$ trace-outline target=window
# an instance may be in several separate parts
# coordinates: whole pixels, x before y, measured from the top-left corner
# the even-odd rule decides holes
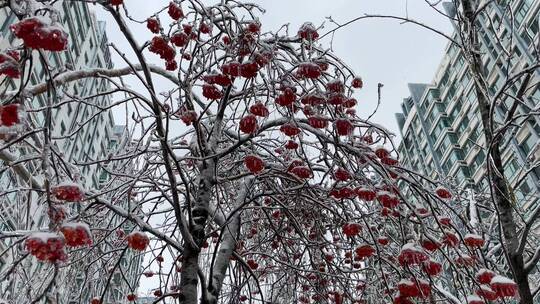
[[[526,155],[528,155],[531,151],[532,149],[535,145],[537,141],[535,138],[535,136],[531,134],[528,134],[526,138],[521,142],[519,146],[522,152]]]
[[[530,9],[533,0],[524,0],[518,7],[515,11],[515,22],[518,29],[521,25],[521,24],[525,18]]]
[[[516,160],[514,159],[512,159],[506,164],[505,171],[507,178],[511,179],[516,173],[519,169],[519,166]]]

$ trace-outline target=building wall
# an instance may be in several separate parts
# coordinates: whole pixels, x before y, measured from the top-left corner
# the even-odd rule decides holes
[[[129,143],[129,133],[125,127],[116,126],[110,109],[99,113],[94,105],[106,107],[112,103],[109,95],[93,97],[96,93],[110,90],[110,85],[105,79],[89,78],[56,88],[57,98],[44,94],[27,100],[24,107],[35,109],[47,106],[47,98],[51,98],[53,103],[68,101],[68,103],[52,111],[53,126],[51,133],[56,148],[70,163],[77,163],[79,182],[87,189],[98,189],[109,182],[111,177],[103,170],[102,165],[90,164],[93,160],[105,158],[109,154],[125,148]],[[63,27],[69,35],[69,46],[65,52],[46,52],[46,61],[53,74],[69,70],[79,70],[89,68],[113,68],[104,23],[96,20],[87,3],[76,1],[58,1],[54,7],[61,12]],[[0,195],[0,227],[2,231],[47,229],[48,224],[43,199],[29,191],[13,191],[4,195]],[[84,280],[85,275],[83,266],[76,273],[70,272],[69,290],[59,290],[60,303],[88,303],[91,297],[99,295],[107,276],[107,270],[103,265],[95,263],[99,270],[89,282]],[[10,31],[8,26],[18,21],[6,8],[0,10],[0,51],[5,50],[21,44]],[[122,264],[127,278],[133,289],[138,285],[137,276],[142,259],[127,251]],[[125,296],[128,288],[119,274],[114,277],[112,282],[115,287],[108,294],[106,303],[126,303]],[[46,70],[37,52],[32,52],[32,68],[29,85],[41,83],[47,79]],[[25,183],[9,171],[0,161],[0,189],[16,189]],[[0,258],[0,275],[4,272],[12,259],[20,253],[20,248],[14,247]],[[29,113],[27,121],[30,129],[44,124],[44,111]],[[9,91],[18,89],[19,81],[2,82],[3,76],[0,80],[0,91]],[[25,267],[33,272],[40,272],[45,266],[29,258]],[[0,290],[18,293],[18,288],[15,282],[0,282]],[[25,167],[39,179],[39,163],[26,162]],[[14,147],[10,152],[21,157],[32,152],[22,147]],[[0,252],[12,245],[7,241],[0,241]],[[120,219],[112,217],[108,220],[109,224],[119,223]],[[127,167],[135,165],[130,163],[112,164],[111,167],[120,165]],[[78,295],[82,284],[86,284],[82,297]],[[20,208],[27,201],[31,201],[28,208]],[[121,204],[129,204],[128,199]],[[26,220],[29,213],[31,221]],[[103,247],[101,251],[111,249]]]
[[[404,165],[423,173],[432,178],[441,178],[452,177],[456,184],[481,191],[486,190],[487,182],[485,163],[486,152],[479,111],[471,77],[463,54],[457,47],[449,43],[432,84],[409,84],[411,95],[402,102],[402,112],[395,115],[403,138],[399,146],[400,159]],[[534,41],[538,41],[540,5],[540,0],[518,0],[510,2],[515,15],[514,32],[511,31],[511,22],[509,16],[503,16],[503,8],[491,5],[488,13],[489,17],[483,16],[479,22],[481,29],[481,49],[484,65],[488,75],[490,93],[495,94],[501,87],[506,75],[533,61]],[[514,188],[516,198],[525,210],[532,210],[531,205],[539,202],[540,192],[540,169],[536,169],[518,185],[517,183],[528,169],[540,159],[540,121],[537,117],[528,120],[515,132],[506,134],[502,148],[506,176]],[[537,71],[525,96],[526,106],[519,106],[517,115],[525,113],[540,105],[540,88],[537,84],[540,79],[540,72]],[[496,122],[503,122],[505,114],[512,103],[512,99],[508,98],[495,109]],[[520,83],[515,83],[510,90],[514,95],[518,90]],[[505,51],[513,53],[513,57],[507,62]],[[452,5],[446,5],[448,12],[452,13]],[[512,40],[515,46],[510,50]]]

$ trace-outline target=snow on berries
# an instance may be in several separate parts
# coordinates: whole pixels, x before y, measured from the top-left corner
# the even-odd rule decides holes
[[[182,18],[184,18],[184,14],[182,8],[175,3],[174,2],[170,2],[168,9],[168,13],[170,17],[174,20],[178,20]]]
[[[359,234],[361,230],[361,226],[359,224],[355,223],[347,223],[342,226],[342,231],[346,236],[351,237],[355,236]]]
[[[102,302],[99,297],[95,297],[91,299],[90,304],[102,304]]]
[[[202,77],[202,80],[211,85],[218,85],[224,87],[231,85],[232,83],[231,79],[226,75],[215,72],[209,74]]]
[[[354,128],[353,124],[347,119],[338,119],[335,121],[335,125],[336,133],[341,136],[347,136],[351,134],[353,132]]]
[[[473,234],[466,234],[464,238],[464,244],[467,246],[471,248],[479,248],[483,246],[485,242],[481,235]]]
[[[259,173],[263,170],[265,165],[263,160],[257,156],[253,155],[247,155],[244,159],[244,164],[249,171],[254,174],[258,174]]]
[[[328,125],[328,118],[324,116],[320,115],[309,116],[308,121],[309,125],[316,129],[323,129],[327,127]]]
[[[374,255],[376,251],[372,246],[368,244],[363,244],[365,245],[361,245],[355,249],[356,258],[357,256],[359,259],[363,259],[368,258]]]
[[[268,117],[269,115],[269,111],[266,106],[262,103],[261,102],[257,102],[249,108],[250,113],[256,116],[263,117]]]
[[[435,193],[439,198],[444,199],[448,199],[452,198],[452,195],[448,189],[441,186],[440,186],[435,189]]]
[[[182,47],[186,46],[189,42],[190,41],[190,37],[186,34],[183,32],[175,32],[170,38],[171,43],[178,47]]]
[[[501,298],[508,297],[515,297],[518,295],[517,290],[518,292],[517,284],[512,280],[508,278],[501,275],[494,276],[491,280],[490,286],[497,295],[497,296]]]
[[[305,22],[300,28],[298,32],[298,36],[303,39],[308,40],[315,40],[319,38],[319,34],[318,34],[317,30],[313,24],[309,22]]]
[[[308,179],[312,177],[313,175],[313,174],[310,168],[306,166],[297,166],[289,170],[289,172],[301,179]]]
[[[419,279],[415,278],[414,280],[404,279],[400,280],[397,285],[400,295],[404,297],[427,298],[431,293],[431,288],[429,282]]]
[[[45,232],[40,232],[29,235],[25,242],[25,247],[31,255],[35,256],[38,260],[53,263],[67,261],[67,255],[65,251],[65,243],[64,238],[60,235],[55,233]]]
[[[61,226],[60,230],[64,236],[66,245],[71,247],[88,246],[92,245],[92,238],[90,229],[87,224],[83,223],[66,223]]]
[[[17,57],[16,52],[8,52],[4,53],[0,53],[0,75],[4,75],[10,78],[18,79],[20,76],[20,68]]]
[[[155,36],[151,41],[149,48],[149,51],[156,54],[160,56],[160,58],[165,60],[166,61],[173,61],[176,55],[176,52],[173,47],[169,45],[168,41],[164,38],[160,36]]]
[[[322,74],[322,69],[317,64],[309,62],[303,62],[305,63],[300,63],[298,66],[296,75],[300,78],[304,78],[315,79],[319,78]]]
[[[68,40],[68,35],[58,23],[54,23],[47,17],[40,16],[38,17],[32,17],[24,19],[17,23],[11,25],[10,28],[14,35],[18,38],[22,39],[25,46],[29,48],[38,49],[57,52],[65,50],[67,48]]]
[[[0,106],[0,135],[5,134],[13,134],[19,132],[23,127],[23,118],[24,112],[19,104],[10,104],[6,105]]]
[[[402,266],[406,265],[410,266],[413,265],[417,265],[427,260],[428,256],[422,248],[413,243],[406,243],[402,248],[398,256],[398,261]]]
[[[352,80],[351,85],[354,89],[355,88],[361,89],[363,86],[363,82],[361,78],[357,76],[358,77],[356,77]]]
[[[137,298],[138,297],[134,294],[128,294],[126,297],[126,299],[130,302],[134,302]]]
[[[180,119],[182,120],[184,124],[188,126],[190,125],[197,120],[198,116],[196,112],[192,110],[182,110],[179,114]]]
[[[160,32],[160,23],[158,19],[154,18],[149,18],[147,21],[147,27],[152,33],[157,34]]]
[[[139,251],[144,251],[149,244],[149,240],[148,236],[144,233],[139,231],[135,231],[131,233],[126,237],[128,244],[128,246],[133,249]]]
[[[240,121],[239,126],[241,132],[248,134],[253,134],[257,131],[258,127],[258,124],[256,116],[252,114],[251,114],[244,116]]]
[[[223,94],[221,90],[217,87],[213,85],[209,84],[203,84],[202,88],[203,94],[203,96],[210,100],[217,100],[222,98]]]
[[[280,131],[287,136],[292,137],[297,135],[300,134],[301,130],[292,123],[285,123],[287,124],[283,124],[280,128]]]
[[[372,201],[376,198],[377,195],[375,191],[365,186],[360,186],[355,190],[358,197],[360,199],[367,202]]]
[[[79,184],[71,182],[65,182],[52,187],[51,188],[51,193],[57,200],[69,202],[81,202],[84,198],[84,190]]]
[[[476,273],[475,278],[480,284],[490,284],[492,280],[497,274],[494,272],[488,269],[482,268]]]

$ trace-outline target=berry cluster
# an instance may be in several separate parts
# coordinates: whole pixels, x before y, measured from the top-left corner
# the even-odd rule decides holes
[[[139,251],[144,251],[148,245],[149,243],[149,238],[144,233],[137,231],[133,231],[135,232],[130,233],[127,237],[128,246],[133,249]]]
[[[60,235],[53,233],[34,233],[27,238],[25,242],[25,246],[28,251],[39,260],[54,263],[67,260],[67,255],[65,251],[65,247],[64,240]]]
[[[255,174],[259,173],[264,169],[265,165],[264,161],[260,158],[258,156],[252,155],[247,155],[244,159],[244,163],[246,167],[251,173]]]
[[[0,106],[0,134],[11,133],[19,129],[21,125],[22,119],[22,114],[21,107],[17,104],[10,104],[8,105]]]
[[[57,199],[62,201],[73,202],[81,202],[84,198],[84,192],[81,186],[77,184],[73,183],[66,182],[53,187],[51,187],[51,194]]]
[[[60,230],[64,236],[66,245],[68,246],[75,247],[87,245],[89,246],[92,245],[92,239],[90,230],[87,224],[79,223],[68,223],[61,226]]]
[[[18,53],[13,51],[9,51],[5,53],[0,53],[0,75],[4,75],[11,78],[15,78],[16,79],[20,77],[20,67],[18,62],[19,58]]]
[[[10,26],[11,30],[15,36],[23,40],[24,45],[29,48],[40,49],[51,51],[62,51],[66,49],[68,42],[68,37],[65,31],[57,24],[52,25],[50,19],[43,17],[32,17],[23,20]]]

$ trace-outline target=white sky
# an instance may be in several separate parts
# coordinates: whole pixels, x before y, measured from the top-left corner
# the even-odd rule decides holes
[[[397,21],[372,19],[357,22],[342,29],[335,35],[333,43],[334,53],[344,60],[359,75],[364,79],[365,86],[362,92],[355,96],[359,101],[358,111],[364,117],[372,112],[377,102],[377,83],[384,83],[382,103],[378,113],[372,120],[399,134],[393,113],[399,112],[401,100],[409,95],[406,83],[423,82],[431,82],[443,54],[447,41],[440,36],[411,24],[401,24]],[[451,29],[450,23],[426,4],[424,0],[251,0],[265,8],[266,12],[261,18],[263,31],[277,30],[282,24],[290,23],[291,34],[295,33],[300,25],[306,21],[310,21],[317,25],[326,23],[325,29],[319,30],[321,34],[335,27],[326,20],[329,15],[336,21],[342,23],[364,14],[405,15],[449,33]],[[124,0],[131,14],[138,19],[144,20],[154,11],[167,5],[169,0]],[[110,41],[118,46],[132,59],[125,39],[121,37],[114,21],[104,11],[97,11],[98,19],[107,21],[107,32]],[[141,44],[152,36],[144,25],[136,26],[133,31]],[[142,279],[138,293],[142,294],[158,286],[154,279]],[[121,67],[126,66],[117,54],[113,54],[115,65]],[[164,63],[153,55],[149,56],[155,64],[162,66]],[[168,90],[166,81],[157,84],[159,90]],[[118,124],[125,123],[119,114],[116,120]],[[210,5],[216,0],[207,0]]]

